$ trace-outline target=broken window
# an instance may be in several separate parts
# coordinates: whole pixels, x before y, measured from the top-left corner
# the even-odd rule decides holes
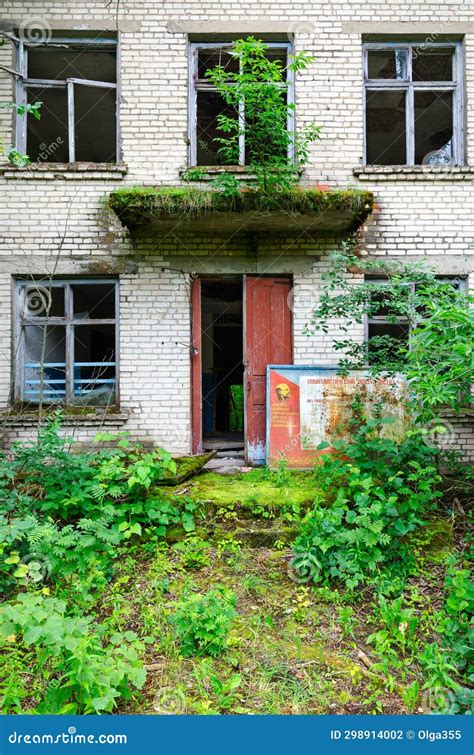
[[[117,283],[113,281],[21,281],[17,282],[18,330],[17,335],[16,398],[29,404],[62,404],[80,406],[110,406],[116,404],[117,360]]]
[[[431,166],[463,164],[462,125],[462,97],[460,57],[460,43],[426,43],[414,42],[401,44],[372,42],[365,45],[365,135],[366,141],[365,160],[368,165],[424,165]]]
[[[33,46],[20,42],[18,67],[24,76],[18,80],[17,104],[41,102],[39,120],[33,117],[18,118],[17,148],[22,154],[26,153],[32,162],[73,162],[78,161],[102,163],[117,162],[117,68],[116,41],[108,38],[62,39],[54,37],[46,45]]]
[[[396,284],[397,290],[397,298],[400,303],[398,307],[394,305],[393,286],[387,278],[375,278],[367,277],[365,282],[374,287],[374,292],[370,294],[370,304],[369,313],[366,319],[366,339],[368,346],[369,363],[373,364],[379,361],[386,362],[388,357],[398,361],[400,356],[397,352],[399,346],[404,348],[408,346],[411,326],[409,319],[406,315],[406,300],[402,291],[406,291],[407,297],[417,290],[417,284],[409,282],[400,282]],[[437,280],[444,283],[450,283],[454,291],[461,291],[465,289],[466,281],[462,277],[444,276],[437,276]],[[417,319],[423,318],[425,314],[422,307],[416,306]]]
[[[218,116],[223,115],[237,119],[244,116],[244,102],[240,106],[240,115],[231,105],[227,104],[206,75],[206,72],[220,65],[229,73],[239,73],[240,60],[233,54],[230,43],[208,42],[210,43],[192,43],[190,54],[191,67],[190,74],[190,108],[189,159],[190,165],[213,166],[227,164],[224,156],[219,153],[219,145],[214,139],[223,135],[218,126]],[[286,69],[288,54],[292,45],[288,42],[269,42],[267,54],[273,60],[278,60]],[[239,139],[234,164],[246,165],[245,134]],[[284,92],[290,102],[293,97],[293,89],[290,85]],[[287,74],[289,81],[292,74],[290,70]]]

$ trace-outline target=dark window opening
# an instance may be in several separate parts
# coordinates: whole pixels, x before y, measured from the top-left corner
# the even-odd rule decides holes
[[[416,50],[413,56],[413,80],[426,82],[437,81],[452,81],[454,72],[453,68],[454,56],[452,49],[428,48],[424,50]]]
[[[453,117],[453,97],[452,92],[416,91],[414,95],[415,129],[415,164],[452,164]]]
[[[412,311],[415,307],[417,319],[422,319],[428,314],[427,309],[423,302],[423,297],[419,296],[415,304],[411,298],[417,291],[421,295],[420,284],[408,281],[391,284],[388,278],[380,279],[366,275],[366,283],[373,285],[370,295],[370,307],[367,314],[367,339],[369,363],[373,364],[382,362],[386,364],[388,360],[392,360],[400,365],[404,355],[398,349],[406,349],[409,344],[411,327],[409,320],[412,316]],[[435,276],[445,289],[445,284],[451,284],[454,298],[455,293],[464,290],[466,283],[462,277],[446,276]]]
[[[108,163],[116,161],[116,90],[77,85],[74,89],[75,143],[75,157],[76,161],[95,162],[104,162]]]
[[[228,73],[239,73],[239,59],[231,52],[230,48],[221,47],[214,49],[202,49],[198,50],[197,76],[199,80],[210,81],[206,75],[208,71],[212,70],[218,66],[222,67]]]
[[[192,68],[190,87],[190,95],[192,106],[192,120],[190,126],[190,165],[214,166],[219,165],[244,165],[249,163],[249,151],[247,147],[245,133],[239,134],[238,114],[235,107],[229,105],[216,90],[206,73],[217,66],[221,66],[227,73],[239,73],[241,64],[238,57],[234,55],[228,44],[210,43],[193,43],[191,48]],[[287,69],[289,43],[270,42],[265,54],[271,61],[278,63],[283,72]],[[289,139],[288,144],[280,145],[270,144],[265,146],[271,156],[281,152],[285,155],[289,153]],[[219,138],[226,137],[226,142],[231,134],[235,137],[230,153],[223,154],[220,150]],[[219,127],[219,118],[223,114],[236,122],[236,128],[223,130]],[[241,123],[252,121],[252,116],[245,112],[245,102],[240,102],[239,107]],[[277,96],[290,97],[288,87],[276,85]]]
[[[79,46],[74,49],[55,49],[39,47],[28,49],[28,78],[35,79],[65,80],[69,78],[79,78],[114,83],[116,82],[116,56],[114,51],[98,51],[88,50]]]
[[[39,119],[27,115],[25,140],[20,134],[20,151],[26,152],[32,162],[72,162],[76,161],[113,163],[117,160],[117,93],[116,54],[112,41],[105,43],[105,49],[88,49],[86,43],[79,45],[64,41],[64,48],[36,47],[26,49],[26,73],[24,81],[23,101],[30,103],[40,102]]]
[[[367,91],[366,108],[367,158],[368,164],[398,165],[406,163],[407,156],[406,151],[406,92],[392,91],[372,91]]]
[[[223,279],[202,281],[202,382],[203,404],[203,425],[204,447],[207,441],[211,444],[225,440],[243,443],[244,419],[243,355],[243,324],[242,279]]]
[[[197,151],[197,165],[209,165],[238,164],[239,158],[239,146],[237,138],[235,156],[228,159],[219,151],[220,145],[215,139],[224,136],[224,132],[219,129],[219,116],[224,115],[237,121],[237,115],[234,109],[225,102],[221,95],[214,91],[197,91],[196,129]]]
[[[106,284],[96,284],[92,286],[88,286],[81,284],[71,286],[73,294],[73,310],[75,319],[87,318],[88,319],[104,319],[115,318],[115,297],[116,289],[115,284],[104,283]]]
[[[32,404],[58,404],[92,406],[113,406],[116,402],[117,362],[116,345],[116,284],[109,282],[38,282],[36,283],[18,283],[18,295],[19,338],[16,394],[19,399]]]
[[[67,93],[66,89],[46,89],[40,90],[27,88],[27,103],[41,102],[40,121],[30,116],[27,117],[27,131],[26,152],[32,162],[68,162],[69,158],[68,135],[68,114]]]
[[[462,82],[459,75],[455,76],[460,54],[460,42],[444,47],[435,43],[425,44],[408,42],[399,47],[388,43],[374,43],[365,44],[366,66],[365,83],[366,163],[370,165],[418,165],[437,166],[463,164],[461,96]]]
[[[392,79],[407,80],[408,50],[385,49],[387,50],[369,50],[368,55],[368,79]]]

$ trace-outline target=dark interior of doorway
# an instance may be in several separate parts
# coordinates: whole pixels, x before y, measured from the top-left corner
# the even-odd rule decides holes
[[[243,289],[242,278],[219,277],[202,281],[202,300],[201,305],[202,327],[202,367],[203,445],[204,449],[243,451],[244,427],[243,350]]]

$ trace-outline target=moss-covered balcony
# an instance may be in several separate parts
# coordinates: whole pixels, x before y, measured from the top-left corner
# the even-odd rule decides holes
[[[313,235],[326,234],[342,234],[353,231],[363,223],[374,207],[372,192],[353,189],[341,190],[325,190],[318,188],[296,188],[268,195],[252,190],[243,190],[237,195],[228,196],[219,191],[185,187],[181,188],[159,187],[119,188],[112,192],[109,199],[110,206],[122,223],[132,234],[149,227],[155,234],[167,233],[170,229],[186,232],[209,234],[281,233],[290,234],[309,233]]]

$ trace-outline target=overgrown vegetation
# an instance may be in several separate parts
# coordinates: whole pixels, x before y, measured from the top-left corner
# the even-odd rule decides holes
[[[111,193],[109,201],[112,209],[124,225],[132,231],[143,224],[161,221],[170,216],[195,217],[206,214],[276,212],[323,214],[332,212],[348,214],[346,228],[357,228],[371,212],[373,205],[372,192],[353,189],[329,191],[311,187],[305,188],[297,186],[309,157],[311,145],[320,138],[320,128],[312,123],[298,130],[291,125],[294,121],[295,105],[287,98],[292,77],[306,70],[313,60],[305,51],[289,56],[287,62],[269,54],[269,45],[253,37],[234,41],[229,51],[239,62],[238,71],[229,72],[222,64],[206,71],[206,76],[228,106],[225,114],[218,114],[216,122],[218,135],[214,139],[224,165],[239,165],[241,142],[245,138],[246,179],[225,170],[210,181],[211,188],[173,187],[120,189]],[[188,182],[199,182],[209,177],[205,168],[191,166],[182,177]]]
[[[310,554],[316,565],[314,581],[340,579],[350,591],[364,583],[376,583],[396,592],[402,586],[412,564],[412,556],[407,536],[425,523],[441,494],[436,488],[441,479],[437,470],[435,450],[424,444],[420,432],[409,431],[406,438],[399,444],[378,434],[381,421],[375,419],[361,425],[350,441],[334,441],[334,453],[323,457],[315,473],[319,495],[315,500],[316,506],[307,514],[295,546],[295,551]]]
[[[334,348],[341,353],[340,366],[342,374],[351,369],[369,368],[372,375],[403,373],[410,388],[409,403],[415,421],[422,422],[438,417],[440,411],[447,408],[458,411],[473,401],[470,388],[474,380],[474,299],[459,278],[440,278],[432,271],[424,266],[387,261],[361,259],[351,252],[349,240],[344,251],[333,255],[329,272],[324,274],[325,289],[307,327],[307,333],[327,332],[334,317],[340,322],[341,336],[334,339]],[[355,324],[361,327],[364,321],[384,313],[388,324],[395,326],[392,333],[374,336],[365,342],[348,335]],[[357,270],[367,276],[355,286],[347,270]],[[377,276],[376,284],[371,278]]]
[[[161,220],[169,216],[195,217],[201,214],[224,213],[266,212],[270,210],[297,213],[347,212],[351,214],[353,226],[357,226],[370,214],[373,204],[373,196],[371,192],[354,189],[325,191],[313,188],[290,188],[277,194],[267,194],[250,191],[230,195],[214,190],[207,190],[190,187],[172,188],[136,187],[138,188],[117,189],[110,194],[109,205],[128,229],[133,230],[143,224]]]
[[[241,477],[223,478],[208,473],[175,486],[161,485],[176,464],[164,450],[148,451],[123,437],[100,436],[111,448],[72,453],[60,433],[59,416],[43,427],[38,442],[18,444],[1,461],[2,523],[0,530],[3,602],[0,613],[1,703],[2,712],[71,713],[146,712],[169,713],[285,713],[443,711],[467,713],[472,705],[471,624],[474,597],[468,569],[468,515],[458,500],[440,495],[437,453],[412,432],[401,445],[377,436],[376,427],[359,420],[349,447],[342,444],[312,473],[290,472],[282,462],[278,470],[255,470]],[[283,525],[299,529],[292,556],[281,534]]]
[[[306,70],[313,60],[307,53],[290,54],[287,62],[268,55],[269,46],[253,36],[233,42],[231,53],[239,62],[239,70],[231,73],[223,64],[207,71],[206,75],[229,107],[230,114],[218,114],[217,119],[217,129],[220,134],[215,140],[225,164],[235,165],[239,164],[241,138],[245,139],[246,164],[252,177],[251,187],[262,194],[274,196],[295,186],[308,159],[311,144],[320,138],[320,128],[313,123],[306,126],[298,132],[289,125],[295,114],[295,104],[289,101],[290,76]],[[240,192],[238,179],[230,173],[215,179],[215,186],[225,195],[238,196]]]

